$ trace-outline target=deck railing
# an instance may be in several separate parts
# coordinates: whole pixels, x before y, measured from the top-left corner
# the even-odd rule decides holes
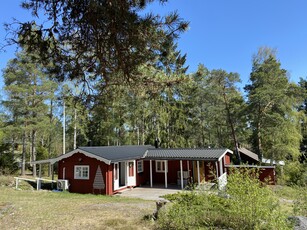
[[[227,184],[227,174],[225,171],[225,173],[221,175],[218,179],[218,189],[220,190],[224,190]]]

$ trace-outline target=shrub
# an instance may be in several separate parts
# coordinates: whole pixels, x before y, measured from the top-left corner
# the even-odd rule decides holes
[[[177,195],[166,196],[166,198],[172,201],[170,205],[166,206],[159,214],[158,219],[158,228],[165,229],[187,229],[210,228],[219,228],[223,229],[227,228],[238,229],[291,229],[286,217],[281,211],[279,205],[278,200],[270,189],[259,182],[257,178],[257,172],[252,173],[249,171],[236,170],[228,177],[227,194],[221,194],[224,196],[218,196],[217,194],[202,192],[195,192],[195,191],[175,194]]]
[[[0,175],[10,175],[16,173],[18,169],[18,163],[16,162],[15,161],[10,154],[6,153],[0,153]]]
[[[301,163],[298,161],[289,161],[284,167],[284,176],[286,184],[289,185],[307,186],[307,163]]]
[[[278,199],[271,190],[263,184],[258,181],[258,173],[256,170],[252,173],[248,170],[238,170],[228,177],[227,192],[230,196],[228,213],[231,221],[229,223],[231,227],[236,228],[238,225],[240,229],[285,229],[288,227],[286,221],[286,216],[281,212]]]

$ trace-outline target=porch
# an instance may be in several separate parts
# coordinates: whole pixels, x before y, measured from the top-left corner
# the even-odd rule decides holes
[[[157,186],[151,187],[147,186],[141,187],[132,188],[130,189],[128,188],[116,194],[115,196],[125,197],[132,198],[138,198],[146,200],[152,200],[156,201],[159,200],[163,200],[162,196],[169,194],[173,194],[183,191],[177,186],[170,186],[166,189],[162,184],[161,186]]]

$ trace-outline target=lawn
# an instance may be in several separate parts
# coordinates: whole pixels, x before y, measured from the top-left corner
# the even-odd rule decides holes
[[[13,177],[8,177],[0,176],[0,229],[99,229],[153,229],[159,227],[154,223],[143,218],[152,214],[155,209],[155,201],[150,201],[112,196],[75,194],[66,192],[54,192],[45,190],[37,191],[32,188],[27,182],[21,182],[19,186],[22,190],[15,190],[15,185]],[[292,216],[296,214],[306,215],[306,198],[307,194],[305,189],[285,186],[271,186],[272,189],[279,200],[283,211],[287,213],[287,216]]]
[[[0,177],[0,223],[1,229],[150,229],[153,227],[151,222],[143,220],[144,216],[153,213],[156,204],[152,201],[146,201],[138,199],[130,199],[126,198],[97,195],[89,195],[73,194],[66,192],[55,192],[43,190],[39,191],[25,189],[26,185],[21,186],[24,190],[15,190],[13,184],[12,180],[4,179]]]

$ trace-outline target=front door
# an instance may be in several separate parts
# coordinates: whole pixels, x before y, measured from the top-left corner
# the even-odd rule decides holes
[[[135,186],[136,184],[136,170],[135,161],[127,161],[129,162],[124,162],[114,163],[114,168],[113,172],[114,180],[114,190],[116,190],[122,187],[129,186]]]
[[[119,187],[123,187],[127,185],[127,163],[125,162],[120,162],[119,165]]]
[[[119,188],[119,163],[114,163],[114,169],[113,173],[114,181],[114,190],[120,189]]]

